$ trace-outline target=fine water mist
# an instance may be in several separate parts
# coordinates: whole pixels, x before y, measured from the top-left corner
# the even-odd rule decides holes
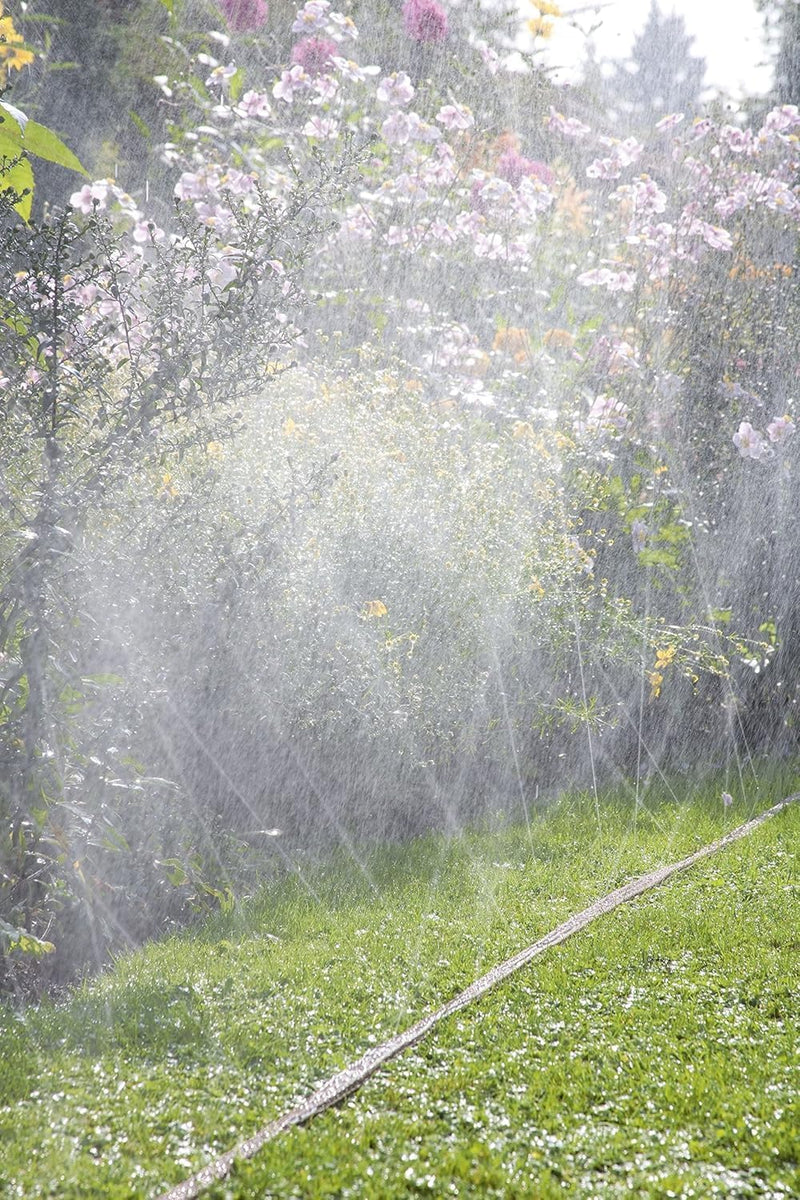
[[[141,6],[101,32],[117,38],[136,21],[159,34],[140,59],[127,44],[112,60],[110,95],[143,97],[132,129],[106,130],[94,109],[74,145],[93,179],[69,178],[63,153],[36,174],[35,205],[48,202],[34,238],[19,226],[19,201],[6,203],[8,335],[3,361],[0,698],[8,785],[0,794],[6,836],[0,910],[12,946],[58,947],[38,968],[54,978],[246,896],[266,877],[298,870],[313,891],[315,867],[334,849],[364,872],[364,845],[480,825],[523,824],[560,792],[587,791],[621,787],[635,820],[647,813],[650,788],[678,796],[709,769],[742,801],[764,762],[796,753],[798,541],[791,511],[797,465],[797,128],[794,92],[730,104],[706,94],[703,67],[680,20],[653,7],[628,63],[606,72],[590,57],[581,83],[554,85],[539,51],[569,17],[548,3],[521,17],[496,4],[230,3]],[[11,99],[70,140],[41,62]],[[780,31],[785,79],[790,18]]]

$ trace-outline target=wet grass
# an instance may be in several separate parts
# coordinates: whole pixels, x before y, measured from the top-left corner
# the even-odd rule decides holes
[[[314,898],[297,878],[263,892],[243,913],[125,957],[107,975],[76,991],[68,1002],[0,1016],[0,1196],[153,1197],[299,1100],[334,1071],[447,999],[483,972],[629,877],[688,853],[753,814],[740,802],[724,813],[716,784],[699,797],[649,802],[635,817],[629,798],[606,797],[598,814],[587,798],[566,799],[524,828],[470,833],[453,842],[434,837],[365,855],[362,872],[337,863],[313,871]],[[207,1195],[216,1197],[571,1196],[788,1196],[800,1194],[800,1059],[796,1042],[800,1019],[800,878],[797,861],[800,803],[731,848],[589,927],[435,1031],[427,1040],[389,1065],[342,1106],[279,1138]],[[756,812],[797,787],[797,779],[777,779],[750,800]]]

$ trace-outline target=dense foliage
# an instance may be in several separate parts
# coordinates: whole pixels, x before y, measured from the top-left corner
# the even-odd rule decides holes
[[[800,548],[788,509],[797,468],[792,414],[797,383],[798,108],[778,103],[754,129],[669,113],[641,138],[615,138],[560,110],[533,57],[522,75],[506,68],[517,19],[499,5],[473,27],[469,8],[424,0],[336,9],[324,0],[300,8],[229,1],[220,6],[165,4],[170,70],[155,80],[170,115],[160,156],[175,195],[103,179],[77,186],[67,205],[30,224],[31,153],[75,169],[60,141],[4,103],[6,193],[3,202],[0,494],[0,913],[9,979],[21,980],[20,951],[59,948],[42,962],[56,974],[213,903],[230,904],[246,873],[311,842],[458,824],[489,807],[522,810],[559,783],[620,770],[644,778],[663,767],[794,749],[798,676],[796,593]],[[532,33],[559,15],[538,3]]]

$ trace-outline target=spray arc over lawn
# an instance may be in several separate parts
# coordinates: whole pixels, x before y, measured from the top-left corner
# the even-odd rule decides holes
[[[103,138],[80,138],[81,162],[45,124],[50,48],[28,13],[13,13],[0,66],[16,90],[0,101],[0,297],[0,984],[12,1010],[108,965],[118,954],[219,914],[228,921],[265,886],[297,888],[316,906],[334,862],[380,902],[373,850],[436,832],[469,847],[472,829],[520,828],[530,865],[541,852],[542,814],[559,794],[585,790],[598,839],[606,837],[608,788],[625,798],[633,837],[661,829],[664,866],[694,782],[713,774],[718,819],[753,816],[767,779],[796,761],[798,689],[797,364],[798,109],[789,93],[727,111],[686,92],[676,112],[604,95],[599,77],[567,91],[554,85],[537,51],[567,17],[552,3],[529,11],[436,2],[194,5],[140,0],[159,34],[144,58],[153,107],[136,114],[141,162],[121,144],[113,175]],[[202,1004],[178,982],[169,999],[177,1042],[201,1026]],[[130,47],[108,61],[115,96],[134,66]]]

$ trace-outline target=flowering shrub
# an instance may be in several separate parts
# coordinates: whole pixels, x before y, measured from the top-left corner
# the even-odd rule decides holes
[[[127,845],[140,871],[146,859],[192,895],[227,896],[224,870],[208,876],[201,837],[153,816],[151,840],[137,832],[136,806],[109,804],[116,781],[163,815],[170,786],[180,789],[174,808],[232,836],[276,824],[307,840],[311,824],[349,837],[354,826],[405,832],[533,794],[581,765],[588,730],[593,755],[690,762],[679,713],[715,747],[758,746],[768,734],[791,744],[800,630],[790,600],[800,561],[788,500],[794,478],[798,329],[793,257],[799,218],[797,108],[778,104],[754,130],[673,113],[640,138],[617,139],[558,109],[553,89],[531,69],[531,115],[509,130],[501,97],[515,25],[427,0],[341,12],[328,0],[309,0],[302,8],[221,2],[224,30],[173,29],[179,71],[157,80],[175,115],[162,155],[176,209],[107,178],[82,184],[70,196],[71,211],[31,235],[8,215],[1,396],[6,427],[3,626],[7,844],[14,927],[43,934],[54,908],[32,885],[32,855],[55,843],[47,877],[91,908],[111,876],[103,857]],[[557,6],[536,3],[538,37]],[[124,709],[125,737],[111,730]]]

